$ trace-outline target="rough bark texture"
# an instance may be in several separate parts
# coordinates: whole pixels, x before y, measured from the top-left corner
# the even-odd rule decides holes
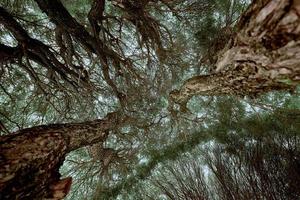
[[[78,148],[105,140],[109,131],[115,128],[120,122],[120,116],[116,113],[109,113],[105,119],[81,123],[61,124],[45,125],[21,130],[13,134],[0,137],[0,199],[62,199],[68,193],[71,182],[71,178],[60,180],[59,168],[62,164],[67,153]]]
[[[293,90],[300,80],[300,0],[254,0],[246,12],[242,15],[238,24],[236,33],[224,49],[220,53],[216,65],[216,73],[209,75],[197,76],[187,80],[180,89],[171,92],[170,97],[173,101],[185,107],[186,104],[191,97],[195,95],[214,95],[229,94],[245,96],[246,95],[255,95],[273,90],[280,90],[284,89]]]

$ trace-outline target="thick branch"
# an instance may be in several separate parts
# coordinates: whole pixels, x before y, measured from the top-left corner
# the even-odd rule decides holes
[[[52,22],[53,22],[58,26],[62,28],[70,34],[90,51],[100,56],[106,55],[106,56],[120,60],[122,60],[118,55],[118,54],[109,48],[101,41],[90,35],[88,31],[78,22],[74,19],[59,0],[35,0],[42,11],[45,12]]]
[[[22,28],[20,24],[15,20],[13,18],[4,8],[0,7],[0,23],[4,25],[9,31],[11,31],[14,36],[17,40],[21,42],[25,42],[30,38],[26,31]]]
[[[94,38],[89,34],[83,26],[74,19],[59,0],[35,0],[42,11],[45,12],[52,22],[53,22],[58,26],[62,28],[72,35],[82,44],[88,49],[92,52],[97,52],[93,43],[95,42]]]
[[[98,38],[99,37],[98,35],[100,31],[100,25],[99,27],[98,22],[102,22],[104,14],[105,6],[105,0],[93,0],[92,4],[91,9],[88,14],[88,18],[91,25],[94,33],[94,37]]]
[[[104,119],[81,123],[59,124],[45,125],[21,130],[13,134],[0,137],[0,166],[0,195],[1,199],[35,199],[54,198],[58,195],[55,189],[60,182],[59,168],[62,164],[67,153],[84,146],[100,142],[105,140],[109,131],[114,129],[121,124],[121,117],[116,113],[110,113]]]
[[[280,82],[271,82],[267,79],[263,79],[259,77],[255,77],[258,70],[256,66],[246,65],[240,65],[241,69],[236,69],[232,71],[223,71],[215,74],[207,75],[202,75],[193,77],[185,81],[185,83],[181,86],[180,90],[173,90],[170,94],[170,100],[180,105],[182,111],[187,111],[186,105],[191,98],[196,95],[210,96],[223,95],[234,95],[242,97],[247,96],[254,98],[259,94],[275,90],[293,90],[296,86]]]
[[[0,63],[7,62],[13,62],[21,56],[22,56],[22,52],[20,48],[18,47],[12,47],[1,44],[0,45]]]
[[[300,5],[299,1],[284,0],[280,1],[264,0],[257,0],[252,3],[248,9],[242,16],[238,24],[238,31],[235,38],[231,41],[228,44],[218,57],[216,74],[194,77],[186,81],[180,89],[181,90],[171,92],[170,96],[172,100],[184,106],[191,97],[198,94],[205,95],[217,95],[221,94],[242,95],[254,95],[265,92],[284,89],[293,90],[300,80]]]

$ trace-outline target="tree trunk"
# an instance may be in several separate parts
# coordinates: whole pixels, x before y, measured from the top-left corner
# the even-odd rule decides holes
[[[247,10],[241,17],[237,27],[237,32],[223,50],[219,54],[216,65],[216,73],[208,75],[197,76],[187,80],[179,90],[175,90],[170,93],[170,99],[179,104],[184,107],[190,98],[195,95],[218,95],[225,94],[246,96],[244,95],[254,95],[274,90],[280,90],[284,89],[293,90],[300,80],[300,0],[254,0]]]
[[[107,138],[109,131],[113,129],[121,123],[120,116],[116,113],[110,113],[103,119],[81,123],[59,124],[45,125],[24,129],[10,135],[2,136],[0,138],[0,199],[62,199],[69,191],[72,179],[68,178],[60,180],[59,168],[62,164],[67,153],[78,148],[103,141]]]

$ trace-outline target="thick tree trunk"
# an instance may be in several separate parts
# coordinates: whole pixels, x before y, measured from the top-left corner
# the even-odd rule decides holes
[[[99,142],[104,141],[108,135],[109,131],[113,129],[121,123],[120,116],[116,113],[109,113],[104,119],[80,123],[61,124],[45,125],[21,130],[13,134],[0,137],[0,199],[62,199],[68,193],[71,183],[71,178],[60,180],[59,168],[62,164],[67,153],[81,147]]]
[[[197,76],[187,80],[180,89],[171,92],[170,97],[174,102],[179,104],[184,107],[190,98],[195,95],[218,95],[222,94],[239,95],[243,96],[248,95],[254,95],[274,90],[280,90],[284,89],[293,90],[300,80],[300,0],[254,0],[247,10],[241,17],[237,27],[237,32],[224,49],[220,53],[216,65],[216,73],[209,75]]]

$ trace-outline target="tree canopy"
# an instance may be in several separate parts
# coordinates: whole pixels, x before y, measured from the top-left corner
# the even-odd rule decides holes
[[[41,183],[42,187],[60,191],[60,182],[49,187],[48,182],[56,182],[60,177],[57,167],[63,177],[72,177],[71,191],[65,199],[299,199],[300,169],[299,137],[300,123],[300,103],[298,86],[300,77],[300,6],[298,1],[255,0],[251,2],[246,0],[72,0],[0,0],[0,124],[1,138],[0,163],[10,160],[27,163],[30,159],[29,172],[35,164],[46,168],[43,162],[53,163],[55,177]],[[11,154],[16,148],[21,156],[28,148],[33,154],[25,161]],[[5,184],[9,178],[0,176],[0,190],[10,191]],[[30,144],[35,140],[47,141],[45,146]],[[47,143],[48,136],[58,138],[57,142]],[[43,196],[38,188],[31,193]],[[27,190],[33,190],[29,182],[22,182],[28,185]],[[50,151],[56,152],[58,159],[53,157]],[[21,180],[15,188],[23,188]],[[64,198],[59,193],[53,198]],[[44,178],[44,173],[34,172]],[[23,168],[16,167],[14,172]]]

